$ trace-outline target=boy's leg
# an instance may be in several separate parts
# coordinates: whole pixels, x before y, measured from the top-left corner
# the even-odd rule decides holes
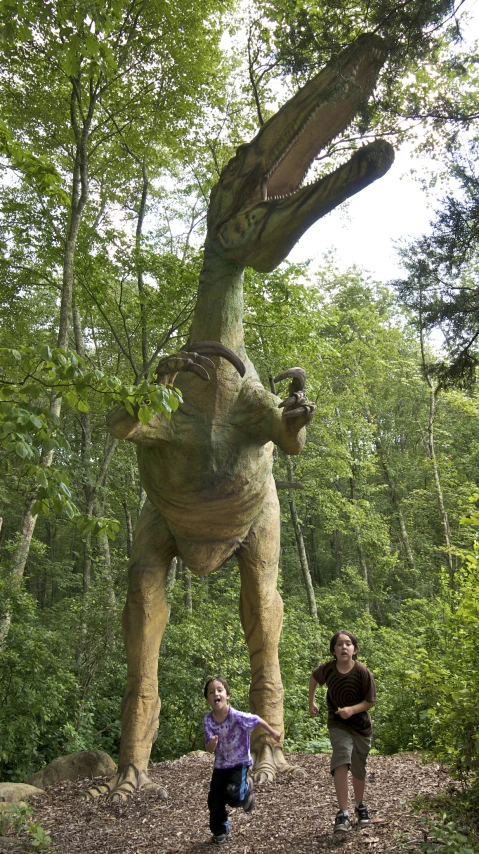
[[[356,814],[359,824],[368,824],[370,820],[367,809],[364,805],[364,798],[366,775],[366,765],[372,738],[355,733],[353,737],[354,745],[351,758],[351,772],[356,805]],[[358,810],[358,805],[362,805],[362,808]]]
[[[338,727],[331,727],[329,730],[329,735],[333,750],[331,758],[331,773],[333,776],[339,809],[344,810],[348,809],[349,794],[348,783],[348,772],[352,762],[352,756],[354,748],[353,736],[350,732]]]
[[[364,799],[365,784],[365,780],[358,780],[353,774],[352,778],[355,800],[356,804],[360,804]]]
[[[371,737],[356,733],[352,736],[353,742],[353,747],[351,755],[351,772],[353,780],[353,786],[355,795],[356,803],[360,803],[363,799],[364,795],[366,775],[366,765],[371,743]]]
[[[221,836],[229,833],[230,827],[228,820],[228,814],[226,809],[227,797],[228,773],[229,769],[214,769],[211,781],[208,797],[208,806],[210,814],[209,823],[210,830],[215,837]]]
[[[349,795],[348,774],[351,762],[351,756],[353,749],[353,739],[351,733],[340,728],[330,727],[329,732],[330,738],[333,749],[333,753],[331,759],[331,771],[333,778],[339,809],[335,819],[334,828],[334,832],[347,831],[351,829],[351,823],[347,816],[348,812]]]
[[[342,765],[335,768],[333,774],[333,778],[339,810],[348,811],[349,796],[348,779],[349,765]]]

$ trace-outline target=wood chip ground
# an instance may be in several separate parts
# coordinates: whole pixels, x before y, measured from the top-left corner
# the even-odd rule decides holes
[[[275,783],[256,788],[256,808],[248,816],[240,809],[230,811],[231,841],[222,847],[212,844],[208,827],[207,796],[212,768],[212,757],[207,753],[197,752],[177,759],[152,766],[149,777],[167,788],[168,800],[159,800],[156,796],[138,793],[122,806],[111,804],[105,798],[88,802],[81,796],[91,781],[65,782],[48,789],[48,798],[36,801],[34,818],[52,838],[52,852],[58,854],[205,854],[220,850],[233,854],[320,854],[338,849],[346,854],[367,854],[371,852],[395,852],[420,850],[424,835],[411,803],[418,794],[432,798],[447,790],[450,783],[448,777],[437,764],[424,764],[419,755],[371,756],[368,763],[367,802],[373,821],[367,829],[354,828],[339,841],[332,833],[336,804],[330,775],[328,755],[295,754],[289,757],[290,763],[303,771],[303,776],[282,774]],[[21,841],[12,837],[0,839],[0,854],[10,854]],[[28,850],[22,840],[22,851]]]

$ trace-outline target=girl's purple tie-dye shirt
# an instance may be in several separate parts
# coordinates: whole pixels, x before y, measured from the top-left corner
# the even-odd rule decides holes
[[[230,768],[240,765],[251,766],[252,762],[250,751],[250,731],[259,723],[260,719],[257,715],[242,712],[230,707],[224,722],[218,723],[213,716],[213,712],[209,712],[204,719],[205,743],[209,742],[213,736],[219,736],[215,754],[214,768]]]

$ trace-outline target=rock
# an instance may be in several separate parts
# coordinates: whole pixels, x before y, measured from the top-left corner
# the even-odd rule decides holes
[[[0,803],[19,803],[26,800],[34,796],[47,794],[40,787],[32,784],[20,783],[0,782]]]
[[[42,788],[56,784],[64,780],[74,780],[87,777],[91,778],[103,776],[111,777],[117,772],[117,766],[108,754],[99,750],[83,751],[55,759],[40,771],[33,774],[27,781],[30,785]]]

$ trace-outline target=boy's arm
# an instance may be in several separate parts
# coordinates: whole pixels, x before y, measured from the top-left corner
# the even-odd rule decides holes
[[[259,717],[258,725],[264,728],[278,743],[281,739],[281,733],[270,726],[266,721]]]
[[[336,713],[343,719],[347,719],[353,715],[369,710],[376,703],[365,700],[362,702],[349,707],[345,707],[338,709]]]
[[[311,716],[315,717],[319,714],[319,710],[315,702],[315,694],[319,683],[316,680],[312,674],[309,681],[309,709]]]

